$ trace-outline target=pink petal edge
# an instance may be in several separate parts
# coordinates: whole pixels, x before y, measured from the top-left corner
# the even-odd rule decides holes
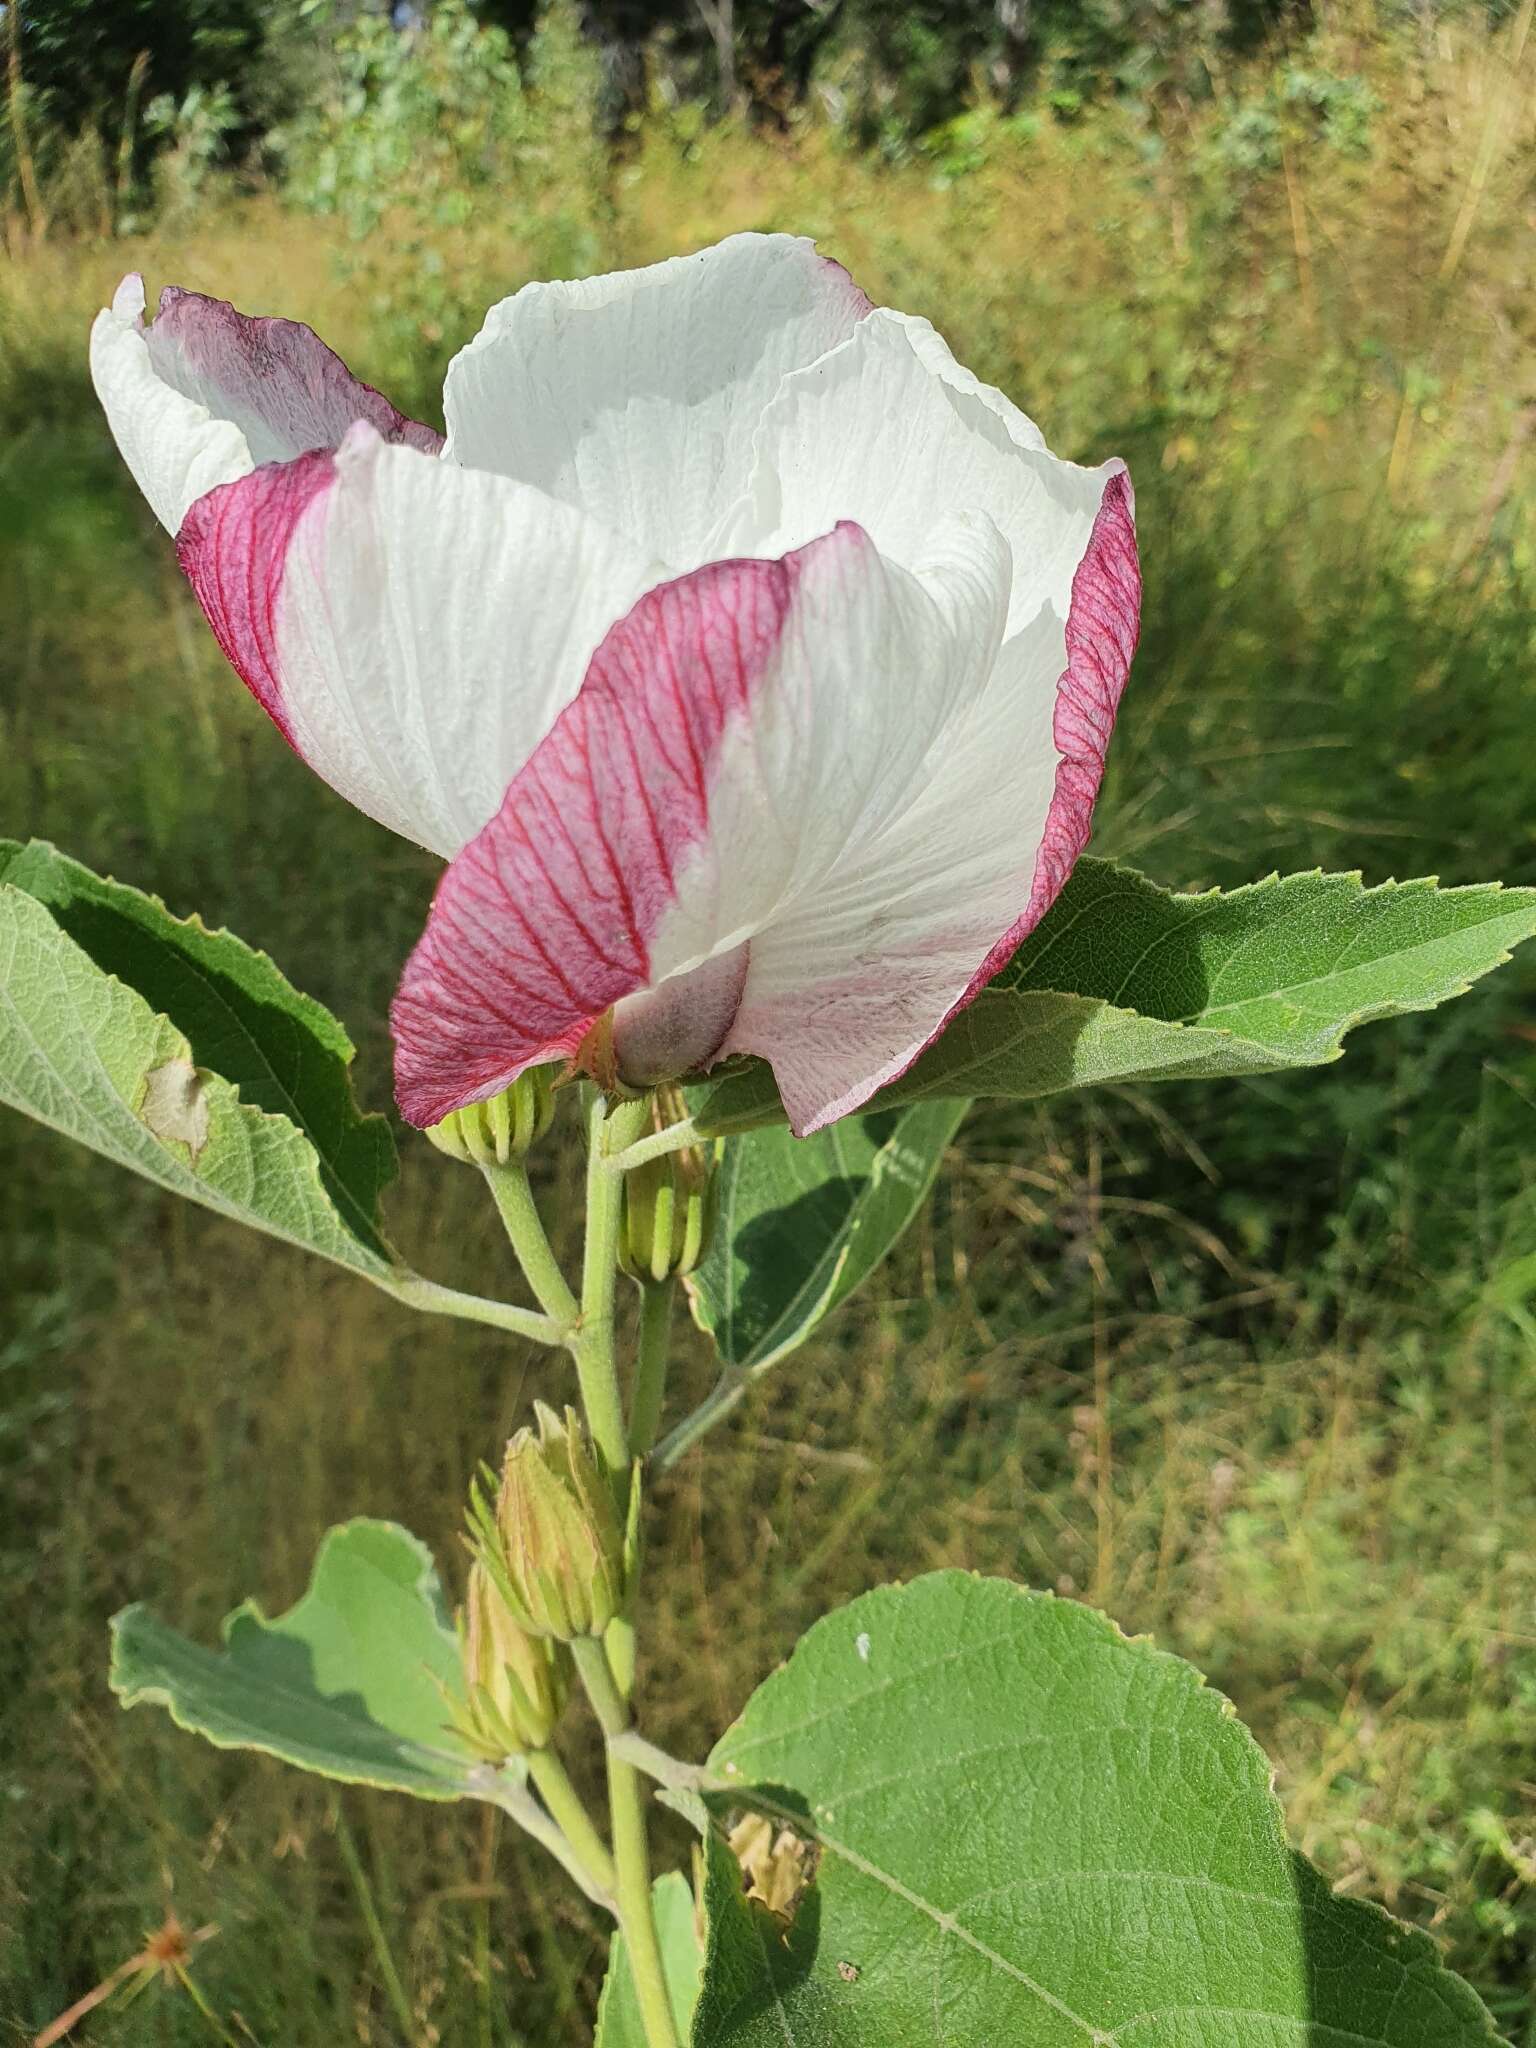
[[[1138,641],[1142,587],[1136,543],[1133,487],[1124,464],[1117,464],[1108,478],[1085,553],[1074,574],[1065,634],[1068,665],[1058,682],[1052,735],[1060,757],[1026,909],[991,949],[961,996],[922,1043],[792,1126],[797,1136],[808,1136],[863,1107],[872,1097],[904,1076],[1006,964],[1055,901],[1090,838],[1093,814],[1118,709]]]
[[[1093,815],[1119,707],[1138,643],[1142,589],[1135,525],[1134,492],[1126,466],[1118,463],[1107,480],[1085,553],[1074,574],[1065,633],[1067,666],[1058,682],[1052,736],[1060,757],[1026,910],[991,949],[958,1002],[914,1058],[920,1055],[1001,970],[1054,903],[1091,836]]]
[[[403,443],[431,455],[442,451],[443,435],[401,413],[383,394],[353,375],[341,358],[308,326],[282,317],[244,315],[230,303],[172,285],[162,291],[154,322],[145,335],[153,350],[157,344],[172,346],[195,377],[216,386],[234,408],[246,408],[275,432],[294,440],[296,454],[318,447],[335,448],[354,421],[365,420],[387,441]]]
[[[238,480],[215,488],[193,503],[176,537],[176,554],[226,658],[295,751],[299,751],[285,706],[278,667],[277,613],[294,531],[303,513],[335,480],[335,457],[329,449],[319,449],[288,462],[266,464]]]

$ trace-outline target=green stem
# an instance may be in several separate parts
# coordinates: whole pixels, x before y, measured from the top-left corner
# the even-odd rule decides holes
[[[332,1800],[333,1825],[339,1848],[353,1886],[376,1959],[386,1994],[407,2041],[415,2040],[418,2032],[417,2020],[400,1978],[370,1884],[338,1797]]]
[[[615,1754],[611,1744],[631,1729],[629,1706],[614,1678],[601,1642],[587,1637],[571,1644],[578,1671],[609,1745],[607,1756],[611,1821],[616,1865],[619,1922],[625,1938],[627,1958],[649,2048],[681,2048],[670,2001],[653,1912],[647,1829],[646,1791],[636,1767]]]
[[[709,1775],[703,1767],[686,1763],[650,1742],[631,1727],[628,1732],[613,1738],[610,1745],[613,1754],[672,1792],[696,1792],[709,1783]]]
[[[381,1289],[403,1303],[429,1314],[441,1314],[491,1325],[525,1338],[552,1347],[566,1347],[571,1341],[571,1329],[538,1312],[449,1288],[414,1274],[404,1273],[375,1281]]]
[[[643,1127],[649,1111],[646,1099],[618,1104],[609,1115],[605,1098],[595,1090],[589,1117],[586,1236],[584,1250],[580,1326],[573,1349],[588,1427],[622,1503],[627,1488],[630,1456],[615,1356],[614,1336],[618,1238],[622,1214],[623,1178],[611,1170],[610,1157],[630,1142]]]
[[[641,1307],[637,1357],[630,1405],[629,1442],[632,1456],[644,1458],[655,1444],[664,1403],[669,1357],[669,1335],[675,1283],[669,1279],[661,1282],[647,1281],[641,1284]]]
[[[524,1161],[514,1160],[505,1165],[490,1164],[481,1169],[494,1199],[518,1263],[543,1313],[568,1329],[574,1329],[580,1317],[580,1307],[559,1266],[537,1207]]]
[[[650,1470],[656,1473],[668,1472],[704,1434],[729,1415],[744,1397],[752,1382],[753,1374],[733,1366],[725,1371],[704,1401],[678,1424],[658,1446],[649,1461]]]
[[[616,1895],[618,1881],[613,1859],[563,1765],[551,1749],[532,1752],[527,1758],[529,1775],[554,1821],[558,1824],[573,1854],[599,1889],[610,1897]]]
[[[660,1130],[611,1150],[606,1161],[609,1171],[615,1173],[626,1172],[650,1160],[685,1148],[689,1145],[706,1142],[705,1135],[692,1118],[685,1118]]]
[[[598,1883],[543,1805],[519,1780],[505,1773],[487,1768],[478,1778],[473,1795],[484,1799],[509,1817],[556,1860],[589,1899],[604,1910],[616,1913],[617,1907],[612,1889]]]

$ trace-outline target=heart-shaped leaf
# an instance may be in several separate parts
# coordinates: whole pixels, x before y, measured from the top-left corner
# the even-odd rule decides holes
[[[359,1114],[350,1089],[352,1046],[340,1024],[321,1006],[294,990],[269,959],[230,934],[172,917],[156,899],[95,874],[46,845],[0,842],[0,1099],[167,1188],[381,1281],[401,1274],[378,1225],[378,1198],[396,1170],[393,1143],[385,1119]]]
[[[872,1593],[814,1625],[785,1666],[762,1685],[709,1760],[715,1803],[765,1814],[804,1843],[809,1886],[785,1917],[746,1900],[734,1864],[716,1839],[710,1856],[708,1956],[692,2041],[701,2048],[1179,2048],[1493,2048],[1492,2022],[1472,1991],[1443,1968],[1432,1943],[1369,1905],[1332,1894],[1317,1872],[1288,1850],[1266,1760],[1225,1702],[1189,1667],[1083,1607],[956,1571]]]
[[[687,2040],[698,1993],[702,1960],[692,1888],[680,1872],[668,1872],[656,1880],[652,1892],[655,1921],[674,2018],[680,2039]],[[616,1933],[611,1944],[609,1964],[600,2000],[594,2048],[647,2048],[647,2037],[629,1970],[624,1935]]]
[[[1346,1032],[1373,1019],[1432,1007],[1463,992],[1536,931],[1536,890],[1487,885],[1442,889],[1429,879],[1365,889],[1358,874],[1299,874],[1222,893],[1175,895],[1128,869],[1083,859],[1050,912],[1009,963],[903,1077],[874,1100],[877,1109],[930,1098],[996,1096],[1031,1099],[1099,1083],[1259,1074],[1323,1063],[1338,1056]],[[724,1073],[695,1108],[702,1127],[719,1133],[746,1129],[782,1116],[769,1072],[751,1061]]]
[[[110,1685],[126,1708],[149,1700],[166,1708],[176,1723],[219,1747],[260,1750],[315,1774],[441,1800],[471,1796],[475,1760],[450,1727],[449,1702],[462,1698],[461,1660],[431,1555],[417,1539],[395,1524],[358,1519],[327,1532],[307,1592],[291,1609],[271,1621],[249,1601],[226,1618],[222,1651],[204,1649],[161,1624],[140,1604],[114,1617]]]
[[[807,1340],[817,1325],[861,1283],[894,1245],[927,1197],[946,1147],[967,1111],[965,1101],[940,1101],[890,1113],[846,1119],[805,1140],[795,1140],[782,1126],[748,1133],[728,1145],[718,1170],[716,1221],[708,1254],[688,1283],[697,1321],[712,1335],[725,1362],[745,1370],[762,1371]]]

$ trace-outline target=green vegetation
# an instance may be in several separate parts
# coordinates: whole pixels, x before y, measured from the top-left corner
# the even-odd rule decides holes
[[[296,763],[223,665],[92,404],[84,327],[126,268],[308,319],[397,401],[431,416],[440,369],[489,303],[531,275],[643,262],[747,226],[812,232],[882,300],[932,314],[970,366],[1020,399],[1065,453],[1127,456],[1136,479],[1149,608],[1094,846],[1178,887],[1237,886],[1266,871],[1361,865],[1366,877],[1536,880],[1531,324],[1536,41],[1529,6],[1390,25],[1322,6],[1311,38],[1207,66],[1200,88],[1039,59],[1033,82],[860,126],[812,90],[777,123],[661,93],[613,154],[592,139],[607,74],[559,8],[532,47],[512,10],[490,31],[447,7],[410,49],[368,17],[237,130],[181,123],[116,182],[125,84],[77,133],[7,126],[0,314],[0,834],[38,836],[259,946],[346,1023],[366,1109],[389,1108],[384,1008],[431,891],[432,864],[337,801]],[[1536,1383],[1536,1033],[1528,959],[1435,1018],[1378,1023],[1332,1068],[975,1109],[898,1255],[654,1492],[649,1538],[675,1561],[676,1608],[648,1625],[661,1740],[701,1750],[812,1618],[890,1574],[961,1564],[1084,1596],[1204,1669],[1275,1758],[1292,1838],[1338,1882],[1430,1930],[1519,2044],[1536,2044],[1536,1451],[1527,1419]],[[188,1743],[161,1714],[121,1713],[107,1689],[107,1617],[141,1597],[204,1642],[248,1591],[276,1616],[301,1595],[323,1527],[348,1516],[398,1516],[449,1566],[467,1479],[535,1393],[561,1401],[560,1368],[508,1335],[418,1318],[357,1277],[177,1201],[10,1115],[0,1118],[0,1455],[6,1595],[0,1615],[0,2040],[25,2041],[139,1948],[170,1900],[188,1928],[217,1923],[191,1974],[227,2037],[275,2048],[439,2042],[486,2048],[585,2041],[606,1945],[595,1912],[492,1812],[469,1844],[457,1816]],[[415,1269],[474,1291],[503,1282],[496,1215],[408,1133],[385,1221]],[[79,2039],[125,2048],[217,2038],[185,1993],[160,1987],[82,2022]],[[683,1375],[702,1398],[711,1365],[694,1342]],[[539,1156],[545,1173],[573,1173],[576,1144]],[[35,210],[13,159],[28,137]]]

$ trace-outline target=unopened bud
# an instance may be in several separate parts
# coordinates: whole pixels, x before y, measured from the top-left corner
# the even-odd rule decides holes
[[[697,1266],[707,1247],[713,1213],[713,1189],[716,1146],[691,1144],[650,1159],[625,1173],[618,1259],[621,1268],[637,1281],[658,1283],[687,1274]],[[658,1089],[656,1103],[661,1130],[686,1118],[686,1105],[676,1089]]]
[[[534,1636],[519,1624],[489,1571],[477,1558],[472,1564],[459,1628],[468,1708],[456,1718],[459,1730],[481,1754],[493,1761],[545,1747],[565,1707],[569,1686],[568,1653],[562,1645]]]
[[[610,1480],[593,1453],[578,1415],[568,1407],[561,1418],[542,1404],[535,1404],[539,1429],[522,1428],[508,1444],[494,1511],[478,1490],[471,1501],[472,1545],[517,1620],[532,1634],[567,1642],[584,1635],[601,1636],[627,1600],[635,1554],[639,1486],[637,1473],[631,1477],[628,1528],[620,1520]]]
[[[484,1167],[523,1158],[547,1131],[554,1116],[552,1068],[547,1065],[530,1069],[498,1094],[482,1102],[468,1104],[426,1130],[425,1134],[438,1149],[459,1161]]]

